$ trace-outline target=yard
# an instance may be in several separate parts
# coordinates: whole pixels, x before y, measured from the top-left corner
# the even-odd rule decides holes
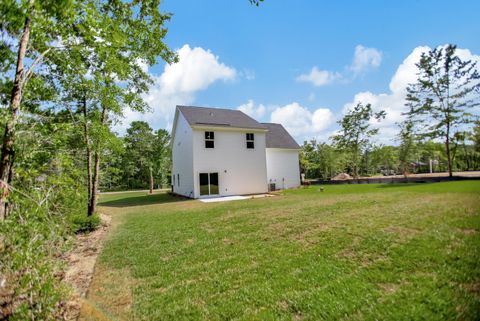
[[[183,200],[164,194],[146,196],[144,192],[103,195],[101,210],[113,217],[114,226],[98,260],[95,274],[83,311],[83,320],[328,320],[342,319],[363,320],[442,320],[449,319],[472,320],[480,318],[480,180],[443,183],[407,185],[358,185],[326,186],[322,193],[317,186],[285,192],[279,196],[259,199],[207,204],[192,200]]]

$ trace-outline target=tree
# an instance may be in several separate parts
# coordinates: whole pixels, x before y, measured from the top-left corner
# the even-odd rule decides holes
[[[341,127],[340,133],[336,135],[332,136],[332,141],[337,148],[344,151],[348,154],[352,173],[355,178],[358,178],[358,174],[359,162],[362,152],[369,146],[370,138],[378,133],[378,129],[373,129],[370,122],[372,118],[378,121],[383,118],[385,118],[385,111],[381,111],[374,113],[370,104],[364,105],[362,103],[358,103],[352,110],[348,111],[342,119],[338,123]]]
[[[452,176],[452,159],[451,146],[454,133],[459,131],[461,126],[472,122],[473,120],[471,112],[473,108],[480,105],[479,93],[480,89],[480,76],[475,62],[462,60],[456,53],[456,46],[448,45],[444,47],[439,47],[422,54],[420,60],[416,65],[419,69],[417,81],[407,87],[407,105],[409,109],[408,116],[414,121],[421,137],[427,137],[431,139],[442,139],[444,144],[448,167],[449,176]]]
[[[146,111],[149,107],[143,99],[143,94],[147,92],[152,81],[150,76],[141,65],[153,65],[159,57],[168,63],[177,62],[177,57],[162,41],[167,31],[163,24],[171,18],[169,14],[159,13],[159,1],[106,1],[86,0],[77,2],[75,23],[70,26],[74,34],[68,41],[82,45],[62,45],[50,59],[56,62],[56,67],[50,71],[61,88],[63,96],[61,101],[70,103],[68,107],[77,118],[77,122],[84,135],[86,168],[89,199],[88,216],[96,212],[98,188],[101,174],[101,161],[104,153],[114,141],[109,126],[121,117],[127,108],[138,111]]]
[[[392,170],[396,169],[398,161],[395,147],[381,144],[382,145],[373,146],[370,150],[365,151],[364,155],[365,163],[366,163],[364,171],[367,175],[376,174],[383,170]]]
[[[170,141],[170,136],[168,132],[163,129],[153,132],[152,128],[145,121],[133,121],[130,126],[124,138],[125,146],[125,152],[123,155],[123,166],[125,179],[129,188],[144,188],[148,186],[152,194],[156,179],[159,186],[167,183],[168,176],[170,172],[171,162],[171,158],[169,145]]]
[[[154,147],[155,136],[152,129],[147,122],[141,121],[133,121],[128,129],[124,139],[125,141],[126,149],[125,156],[127,165],[132,171],[130,175],[144,180],[149,177],[150,193],[153,193],[153,165],[155,156]]]
[[[475,126],[473,130],[473,139],[475,150],[475,151],[480,152],[480,121],[476,121]]]
[[[410,119],[404,123],[400,124],[400,131],[398,136],[400,139],[400,144],[398,150],[398,158],[401,171],[405,178],[407,177],[410,171],[410,166],[411,162],[410,158],[414,147],[415,141],[414,143],[413,124]]]
[[[309,141],[305,141],[299,154],[301,171],[305,174],[306,178],[316,178],[320,177],[320,172],[318,148],[318,143],[315,138]]]
[[[311,139],[309,142],[305,141],[300,152],[300,163],[302,171],[307,178],[314,178],[329,179],[343,170],[342,165],[343,155],[340,153],[333,147],[326,143],[320,143],[315,139]]]
[[[169,181],[169,177],[171,170],[171,154],[170,143],[171,137],[167,130],[163,129],[158,129],[155,134],[154,146],[153,163],[154,174],[158,181],[158,186],[161,187],[167,185]]]
[[[0,220],[6,216],[7,212],[6,203],[9,193],[8,185],[12,181],[14,170],[13,166],[14,158],[14,145],[16,134],[16,125],[26,84],[32,75],[35,67],[50,51],[49,44],[54,43],[58,36],[57,28],[65,21],[69,21],[74,16],[71,7],[71,1],[63,1],[59,2],[54,0],[37,1],[33,0],[23,1],[6,0],[0,3],[1,32],[10,40],[16,40],[19,34],[18,45],[9,45],[7,41],[3,40],[2,47],[2,53],[6,56],[2,62],[3,71],[7,71],[13,66],[14,76],[11,86],[8,108],[0,158],[0,186],[2,190],[0,196]]]

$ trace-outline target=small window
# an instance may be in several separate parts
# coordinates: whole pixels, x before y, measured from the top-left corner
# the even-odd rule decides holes
[[[254,149],[254,134],[252,133],[246,133],[246,145],[247,149]]]
[[[175,175],[174,173],[172,177],[173,179],[173,184],[171,185],[175,186]]]
[[[206,130],[205,135],[205,148],[214,148],[214,132],[207,132]]]
[[[178,173],[177,175],[177,183],[179,187],[180,185],[180,178]]]

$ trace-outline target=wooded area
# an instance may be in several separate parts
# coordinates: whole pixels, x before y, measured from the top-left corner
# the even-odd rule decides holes
[[[0,3],[0,16],[2,36],[0,47],[0,98],[3,135],[0,169],[1,190],[0,199],[1,240],[0,293],[2,299],[0,318],[33,319],[63,319],[65,311],[65,300],[68,296],[68,290],[61,281],[63,268],[59,259],[65,251],[66,241],[72,232],[93,228],[99,223],[96,206],[99,188],[107,178],[115,182],[119,175],[111,165],[118,161],[118,166],[130,168],[120,174],[131,188],[137,186],[138,180],[145,179],[145,166],[149,175],[155,175],[161,181],[166,181],[164,171],[169,165],[161,160],[168,144],[168,132],[142,128],[137,136],[134,129],[122,139],[112,131],[112,125],[121,118],[126,108],[143,112],[149,108],[141,96],[147,92],[152,79],[141,66],[155,64],[160,59],[169,63],[176,62],[176,55],[162,42],[168,30],[164,27],[171,15],[159,12],[159,1],[124,2],[120,1],[23,1],[7,0]],[[132,154],[145,146],[142,135],[148,135],[150,150],[140,152],[144,157],[138,158]],[[151,159],[158,151],[160,157]]]

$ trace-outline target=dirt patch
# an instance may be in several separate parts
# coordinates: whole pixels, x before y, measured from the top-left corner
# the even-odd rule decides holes
[[[286,311],[288,310],[289,306],[288,302],[284,300],[280,300],[282,301],[277,302],[277,304],[281,310]]]
[[[465,235],[474,235],[478,233],[478,230],[474,229],[459,229],[460,232]]]
[[[391,283],[380,283],[378,285],[382,291],[386,294],[392,294],[396,292],[400,287],[400,285],[399,284]]]
[[[480,282],[476,282],[474,283],[464,284],[463,287],[469,292],[473,293],[478,296],[480,296]]]
[[[332,178],[332,180],[351,180],[352,178],[349,174],[345,173],[341,173]]]
[[[384,229],[384,231],[388,233],[393,233],[397,235],[398,235],[401,240],[409,240],[420,232],[420,230],[412,228],[403,227],[399,226],[391,226]]]
[[[70,321],[78,318],[82,304],[82,300],[86,295],[88,289],[94,272],[96,260],[102,249],[105,238],[111,225],[111,217],[103,214],[101,214],[102,225],[96,230],[90,233],[78,234],[74,243],[73,250],[68,253],[66,259],[67,269],[65,273],[64,281],[69,284],[74,288],[75,292],[72,299],[68,304],[68,313]]]
[[[390,260],[388,257],[375,252],[371,253],[366,252],[358,251],[350,247],[348,247],[340,251],[335,254],[335,257],[341,260],[354,264],[359,267],[364,268],[368,268],[376,264],[386,263]]]

